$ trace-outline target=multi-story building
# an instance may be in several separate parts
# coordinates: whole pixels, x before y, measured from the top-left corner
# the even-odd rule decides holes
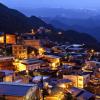
[[[0,44],[5,44],[3,43],[10,44],[16,44],[16,35],[14,34],[8,34],[4,33],[6,34],[1,34],[0,37]]]
[[[43,61],[42,60],[34,59],[24,59],[26,60],[17,61],[16,63],[16,61],[13,63],[17,68],[18,71],[23,71],[28,70],[26,71],[37,69],[41,68],[40,67],[42,63],[43,65]]]
[[[24,45],[34,47],[38,49],[38,48],[42,47],[42,41],[40,39],[36,39],[35,37],[35,33],[34,32],[32,33],[25,33],[22,35],[22,39],[23,41],[22,42]]]
[[[19,45],[12,45],[12,54],[15,58],[22,59],[28,58],[28,55],[27,46],[21,45],[17,44]]]
[[[68,79],[72,81],[74,86],[80,88],[84,88],[86,86],[90,79],[90,75],[88,74],[84,74],[82,75],[63,75],[64,80],[65,79]]]

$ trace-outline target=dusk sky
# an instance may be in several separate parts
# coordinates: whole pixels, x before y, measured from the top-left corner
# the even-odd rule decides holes
[[[57,8],[55,7],[60,8],[69,8],[67,9],[74,8],[78,8],[76,9],[80,8],[84,8],[95,9],[100,9],[100,0],[0,0],[0,2],[8,6],[8,7],[15,8],[19,8],[17,9],[24,8],[30,8],[31,9],[35,8],[48,7]]]

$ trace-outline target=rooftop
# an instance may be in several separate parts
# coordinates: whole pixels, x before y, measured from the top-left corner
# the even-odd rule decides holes
[[[60,56],[50,55],[45,55],[45,56],[53,58],[62,58]]]
[[[95,95],[90,92],[86,91],[86,90],[74,87],[70,89],[70,92],[76,97],[77,97],[78,100],[88,100]]]
[[[37,85],[29,84],[22,84],[10,83],[0,82],[0,95],[4,95],[13,96],[25,96],[27,92],[28,92],[30,88],[34,87]]]
[[[10,75],[14,73],[13,71],[5,70],[0,70],[0,73],[4,73],[5,77],[6,76]]]
[[[24,59],[26,60],[22,60],[21,63],[26,64],[32,64],[39,63],[43,63],[43,61],[42,60],[34,59]]]

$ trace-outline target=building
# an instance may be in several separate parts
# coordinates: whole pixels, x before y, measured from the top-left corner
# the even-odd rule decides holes
[[[1,82],[0,85],[0,100],[40,100],[40,92],[36,85],[32,84],[20,84],[16,83],[18,84],[14,83],[9,83]]]
[[[28,58],[28,55],[27,46],[21,45],[17,44],[19,45],[12,45],[12,53],[15,58],[22,59]]]
[[[23,40],[24,45],[34,47],[38,49],[42,47],[42,45],[41,40],[35,39],[31,39],[33,40],[29,39],[27,40]]]
[[[3,43],[10,44],[16,44],[16,35],[15,34],[11,34],[3,33],[5,34],[1,34],[0,37],[0,44],[5,44]]]
[[[85,73],[81,75],[63,75],[64,80],[65,79],[68,79],[72,81],[74,86],[80,88],[84,88],[86,86],[90,79],[90,75],[89,74],[85,74]]]
[[[1,56],[0,59],[0,69],[3,70],[14,70],[13,62],[14,58],[15,57],[3,56],[5,57]]]
[[[75,88],[77,87],[72,87],[69,91],[73,96],[75,100],[95,100],[95,95],[83,89]]]
[[[64,90],[60,88],[56,87],[54,88],[50,91],[50,95],[47,96],[43,99],[46,100],[66,100],[64,93]]]
[[[100,62],[94,61],[87,61],[85,64],[84,68],[86,69],[90,69],[99,68],[100,66]]]
[[[21,63],[26,66],[26,70],[30,70],[39,69],[41,65],[41,64],[45,63],[41,60],[35,59],[29,59],[25,60],[22,60]]]
[[[14,76],[14,72],[13,71],[5,70],[0,70],[0,82],[13,82]]]
[[[42,63],[45,63],[41,60],[35,59],[24,59],[26,60],[15,61],[14,64],[17,68],[18,71],[23,71],[28,70],[26,71],[30,70],[39,69]]]
[[[72,87],[73,87],[72,82],[71,80],[65,79],[60,79],[59,81],[58,79],[57,86],[59,87],[66,90]]]
[[[35,58],[33,57],[37,54],[35,53],[39,51],[35,48],[29,46],[21,45],[17,44],[19,45],[12,45],[12,53],[15,58],[20,59]]]
[[[60,67],[60,61],[61,57],[53,55],[44,55],[44,58],[48,60],[50,63],[51,68],[55,70],[55,68],[56,70],[59,65]]]

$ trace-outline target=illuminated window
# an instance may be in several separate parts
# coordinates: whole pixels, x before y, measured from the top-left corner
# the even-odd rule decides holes
[[[0,38],[0,43],[4,43],[4,37],[2,35]]]

